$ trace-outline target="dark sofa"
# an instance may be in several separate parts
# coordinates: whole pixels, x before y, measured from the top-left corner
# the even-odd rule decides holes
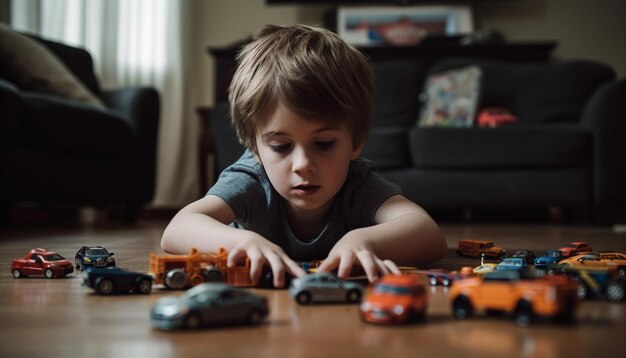
[[[155,89],[146,87],[137,87],[112,90],[102,90],[94,73],[92,59],[88,51],[32,36],[27,36],[55,54],[78,80],[105,105],[103,109],[79,101],[54,94],[20,88],[17,74],[6,66],[0,65],[0,202],[2,219],[6,221],[12,207],[19,202],[37,203],[46,208],[88,206],[103,208],[116,208],[122,219],[128,222],[134,222],[142,207],[153,199],[155,184],[157,136],[160,107],[159,95]]]
[[[493,128],[468,128],[420,127],[416,125],[422,105],[424,76],[418,64],[410,61],[395,61],[374,63],[377,97],[372,117],[372,129],[362,156],[374,161],[383,175],[401,186],[405,195],[435,214],[439,213],[476,211],[517,213],[536,210],[547,212],[549,207],[561,208],[569,220],[582,223],[610,224],[623,219],[626,211],[626,109],[623,102],[626,97],[626,80],[616,80],[614,70],[602,64],[588,61],[567,61],[558,63],[520,64],[465,58],[448,58],[436,63],[427,73],[434,73],[470,65],[480,66],[483,74],[479,108],[493,106],[506,107],[519,118],[517,124]],[[219,103],[212,116],[219,171],[235,160],[242,150],[228,125],[228,104]]]

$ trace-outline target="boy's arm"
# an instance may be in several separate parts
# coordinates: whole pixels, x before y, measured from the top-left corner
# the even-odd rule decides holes
[[[419,206],[401,195],[395,195],[387,200],[380,206],[375,215],[376,225],[357,229],[350,231],[334,246],[326,260],[319,267],[319,271],[328,271],[338,268],[338,276],[348,278],[354,261],[358,260],[366,273],[370,282],[375,281],[377,277],[390,271],[397,273],[397,268],[394,263],[410,266],[421,266],[429,264],[444,257],[447,252],[447,244],[438,226],[430,216]]]
[[[284,276],[285,270],[296,276],[305,275],[304,271],[278,246],[252,231],[235,228],[227,225],[235,219],[233,211],[220,197],[208,195],[182,208],[174,217],[164,231],[161,242],[162,249],[169,253],[183,254],[188,252],[193,246],[202,252],[216,252],[222,247],[229,251],[228,260],[228,265],[233,266],[237,260],[247,256],[251,261],[251,277],[254,282],[258,282],[263,264],[268,262],[273,272],[275,287],[282,287],[284,283]]]

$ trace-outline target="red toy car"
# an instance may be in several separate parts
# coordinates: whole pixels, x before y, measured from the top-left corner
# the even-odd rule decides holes
[[[507,109],[498,107],[488,107],[481,110],[477,118],[477,123],[479,127],[498,127],[504,125],[517,123],[518,121],[517,117],[509,112]]]
[[[587,253],[592,253],[592,246],[585,242],[572,242],[564,247],[558,248],[564,258],[566,258],[577,255]]]
[[[37,248],[30,251],[27,255],[20,259],[13,259],[11,265],[11,271],[14,278],[20,278],[30,276],[39,276],[43,275],[47,278],[59,277],[63,277],[73,272],[74,268],[71,262],[55,252],[51,252],[41,248]]]

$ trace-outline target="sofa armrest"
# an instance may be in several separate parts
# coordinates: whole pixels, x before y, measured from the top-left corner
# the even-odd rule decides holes
[[[608,83],[599,88],[587,103],[583,111],[581,119],[581,125],[588,128],[592,132],[593,142],[593,162],[594,204],[597,210],[604,218],[597,217],[595,218],[610,221],[614,220],[616,215],[626,210],[626,162],[623,157],[626,152],[626,106],[623,101],[626,96],[626,78]]]
[[[158,131],[160,116],[160,100],[158,92],[155,89],[146,87],[134,87],[114,90],[106,90],[102,92],[102,99],[108,108],[121,112],[130,122],[136,135],[137,155],[136,161],[137,165],[141,167],[141,178],[137,178],[144,184],[142,196],[146,201],[150,201],[154,193],[156,172]]]
[[[21,96],[18,88],[10,82],[0,78],[0,107],[2,113],[0,117],[0,140],[3,144],[9,142],[17,137],[21,124],[20,119],[22,115],[23,107]]]

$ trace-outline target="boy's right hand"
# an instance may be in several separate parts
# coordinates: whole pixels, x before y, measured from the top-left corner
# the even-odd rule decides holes
[[[305,275],[305,271],[295,262],[289,258],[285,252],[277,245],[258,235],[251,233],[252,235],[241,241],[235,247],[231,249],[228,256],[227,265],[230,267],[235,267],[237,261],[246,257],[250,259],[251,268],[250,269],[250,276],[253,282],[258,283],[265,263],[269,264],[273,273],[274,287],[279,288],[283,288],[285,281],[285,273],[287,272],[297,277]]]

